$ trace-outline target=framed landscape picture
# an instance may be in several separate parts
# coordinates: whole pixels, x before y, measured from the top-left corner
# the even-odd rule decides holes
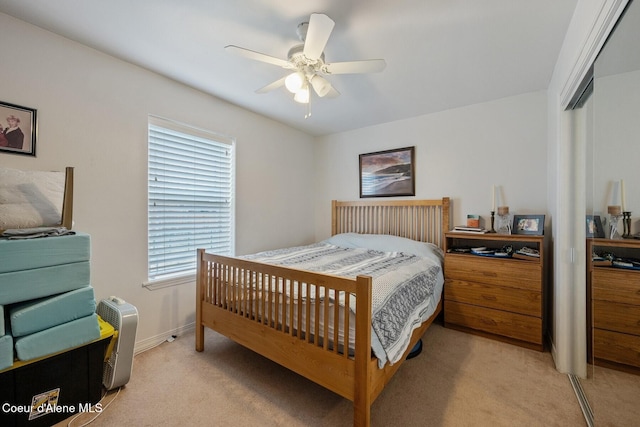
[[[0,101],[0,152],[35,156],[36,138],[36,110]]]
[[[416,147],[407,147],[405,148],[395,149],[364,154],[359,155],[360,187],[360,198],[373,197],[406,196],[415,196],[415,188],[414,153]]]

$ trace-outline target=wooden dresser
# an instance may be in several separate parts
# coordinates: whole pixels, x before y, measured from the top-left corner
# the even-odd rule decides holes
[[[485,336],[540,351],[544,351],[544,337],[546,332],[545,299],[546,301],[544,237],[531,235],[473,234],[453,232],[445,233],[446,247],[444,270],[445,279],[444,292],[444,316],[445,326]],[[527,246],[538,251],[540,256],[523,259],[482,256],[462,251],[468,248],[485,247],[499,249],[510,245],[515,251]]]
[[[640,374],[640,270],[609,266],[607,262],[594,262],[592,256],[587,256],[587,265],[588,333],[588,361],[593,364]],[[619,257],[640,258],[640,240],[628,239],[623,240],[601,239],[587,239],[587,254],[612,253]]]

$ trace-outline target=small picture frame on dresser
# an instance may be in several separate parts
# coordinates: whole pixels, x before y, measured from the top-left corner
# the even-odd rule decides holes
[[[605,237],[601,219],[599,215],[586,215],[586,238],[603,238]]]
[[[512,230],[513,234],[526,235],[544,235],[544,229],[545,215],[514,215],[513,224]]]

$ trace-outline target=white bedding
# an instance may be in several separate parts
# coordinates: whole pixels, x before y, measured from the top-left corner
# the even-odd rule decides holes
[[[65,172],[26,171],[4,168],[0,168],[0,229],[17,229],[59,225],[61,221],[65,182]]]
[[[393,236],[379,235],[356,235],[348,232],[312,245],[269,251],[242,257],[250,260],[352,278],[358,275],[368,275],[373,277],[372,311],[372,349],[382,368],[386,362],[393,364],[399,360],[408,346],[412,332],[434,313],[441,296],[444,281],[441,267],[442,251],[436,246]],[[354,304],[350,304],[351,310],[355,310]]]

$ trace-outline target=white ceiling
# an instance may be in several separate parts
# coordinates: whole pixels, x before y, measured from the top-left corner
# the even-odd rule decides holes
[[[577,0],[236,0],[0,0],[0,11],[96,49],[159,73],[225,100],[315,135],[324,135],[407,118],[547,88]],[[314,12],[328,14],[336,23],[325,50],[326,62],[382,58],[388,63],[384,72],[364,75],[335,75],[327,77],[341,95],[334,99],[312,99],[310,118],[305,119],[306,107],[295,102],[284,88],[265,94],[255,94],[256,90],[286,75],[286,70],[273,65],[247,59],[225,51],[224,46],[231,44],[285,59],[289,48],[299,43],[295,29]]]

